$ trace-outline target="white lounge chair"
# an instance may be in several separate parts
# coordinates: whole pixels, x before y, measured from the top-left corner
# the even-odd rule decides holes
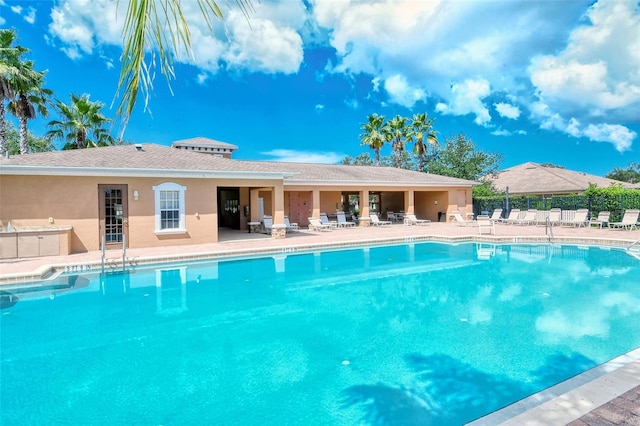
[[[326,225],[330,225],[332,229],[336,229],[338,225],[337,226],[337,221],[330,221],[327,216],[326,213],[320,213],[320,219],[321,223]]]
[[[501,208],[497,209],[494,209],[494,210],[490,218],[490,221],[493,223],[500,221],[501,222],[503,209]]]
[[[595,218],[591,218],[589,221],[589,228],[593,225],[598,225],[599,228],[602,228],[603,226],[607,227],[609,226],[610,212],[608,211],[600,211],[597,217]]]
[[[537,214],[537,209],[530,209],[525,212],[524,217],[516,219],[513,223],[515,224],[522,225],[530,225],[535,223]]]
[[[477,216],[476,221],[478,225],[479,234],[482,234],[486,232],[490,234],[495,234],[495,227],[494,223],[488,215],[481,215]]]
[[[573,218],[568,220],[563,223],[564,226],[574,226],[576,227],[587,226],[588,222],[588,213],[589,213],[588,209],[577,209]]]
[[[521,212],[519,208],[515,208],[510,211],[508,217],[501,219],[500,222],[503,223],[509,224],[514,223],[518,219]]]
[[[333,227],[329,224],[324,224],[319,220],[321,219],[313,218],[308,218],[309,222],[309,230],[314,231],[329,231],[333,229]]]
[[[284,221],[286,232],[295,232],[299,231],[299,224],[297,223],[291,223],[289,218],[288,216],[284,216]]]
[[[560,208],[551,208],[549,212],[548,219],[549,223],[553,225],[557,225],[561,223],[562,217],[562,212]]]
[[[264,216],[263,219],[263,228],[265,232],[265,233],[270,234],[272,233],[273,219],[271,216]]]
[[[344,212],[337,212],[337,226],[340,227],[346,228],[347,227],[355,227],[357,223],[350,221],[346,221],[346,216]]]
[[[459,226],[466,226],[474,223],[476,221],[471,220],[467,220],[463,218],[459,212],[455,211],[452,214],[454,220],[452,221],[455,223]]]
[[[630,209],[625,211],[621,222],[609,223],[609,228],[614,229],[625,229],[629,230],[638,229],[638,219],[640,215],[640,210],[636,209]]]
[[[403,221],[404,225],[410,226],[413,225],[427,225],[431,223],[431,220],[425,219],[417,219],[416,215],[414,214],[405,214],[404,220]]]
[[[371,225],[374,226],[378,226],[391,225],[392,223],[391,221],[385,220],[380,220],[377,214],[373,213],[371,214],[370,215]]]

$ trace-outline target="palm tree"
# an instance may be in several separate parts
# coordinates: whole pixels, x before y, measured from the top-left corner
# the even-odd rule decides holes
[[[367,145],[375,152],[375,165],[380,167],[380,149],[385,145],[385,137],[383,132],[383,128],[385,117],[383,116],[379,116],[375,113],[368,116],[368,122],[361,125],[361,129],[365,132],[360,135],[361,145]]]
[[[0,155],[5,155],[8,149],[7,136],[6,117],[5,100],[11,101],[15,99],[18,82],[22,79],[32,79],[37,78],[32,68],[26,67],[20,58],[23,54],[28,52],[28,49],[20,46],[13,46],[16,39],[16,34],[13,30],[3,29],[0,32]]]
[[[411,131],[407,124],[407,118],[396,115],[394,118],[387,122],[383,128],[383,133],[385,134],[385,138],[392,146],[392,150],[394,151],[396,159],[396,167],[401,168],[402,154],[404,151],[406,141],[411,138]]]
[[[411,125],[412,129],[412,135],[415,139],[414,148],[413,150],[418,160],[418,171],[423,172],[424,160],[428,152],[428,145],[436,146],[438,142],[436,137],[437,133],[432,127],[434,119],[428,117],[426,113],[414,114]]]
[[[145,96],[145,107],[148,100],[149,93],[153,88],[155,53],[147,62],[146,53],[150,50],[157,49],[161,72],[168,82],[174,77],[172,52],[176,54],[181,51],[191,54],[191,39],[188,20],[182,9],[181,0],[168,0],[161,2],[151,0],[129,1],[124,19],[123,36],[123,52],[121,72],[116,95],[122,91],[122,97],[116,113],[127,122],[136,102],[138,93],[141,88]],[[222,19],[223,13],[215,0],[198,0],[197,4],[208,27],[213,33],[213,19]],[[251,0],[235,0],[247,18],[252,9]]]
[[[27,124],[29,120],[36,118],[38,113],[44,117],[48,115],[47,105],[50,103],[49,99],[53,92],[49,89],[43,88],[46,71],[42,72],[35,71],[33,61],[24,61],[20,67],[20,75],[13,80],[13,85],[17,96],[12,99],[9,104],[9,111],[18,118],[19,122],[20,146],[20,153],[25,154],[29,152]]]
[[[47,132],[46,136],[55,139],[67,140],[62,150],[75,149],[80,149],[92,147],[112,145],[114,141],[113,137],[109,133],[109,131],[102,126],[111,122],[111,120],[103,115],[100,111],[105,105],[99,101],[92,102],[87,94],[79,96],[71,94],[71,104],[67,105],[61,101],[57,100],[56,109],[61,116],[61,120],[54,120],[48,123],[48,127],[53,128]]]

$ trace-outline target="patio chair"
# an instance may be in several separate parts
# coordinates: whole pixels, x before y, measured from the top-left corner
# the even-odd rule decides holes
[[[499,222],[501,223],[510,224],[515,222],[518,218],[521,212],[520,209],[515,208],[510,211],[508,217],[500,219]]]
[[[549,223],[553,225],[557,225],[561,223],[562,217],[562,212],[560,208],[552,208],[549,212],[548,219]]]
[[[603,226],[607,227],[609,226],[610,212],[608,211],[600,211],[597,217],[595,218],[591,218],[589,221],[589,228],[593,225],[598,225],[599,228],[602,228]]]
[[[347,227],[355,227],[357,223],[350,221],[346,221],[346,216],[344,212],[337,212],[337,226],[340,227],[346,228]]]
[[[371,225],[374,226],[378,226],[391,225],[392,223],[391,221],[385,220],[380,220],[377,214],[373,213],[371,214],[370,215]]]
[[[640,210],[636,209],[630,209],[625,211],[621,222],[617,222],[609,223],[609,229],[625,229],[629,230],[638,229],[638,219],[640,215]]]
[[[321,223],[326,225],[330,225],[332,229],[336,229],[337,227],[337,221],[330,221],[327,216],[326,213],[320,213],[320,219]]]
[[[387,211],[386,216],[387,220],[391,221],[392,223],[397,221],[398,219],[398,218],[395,213],[391,211]]]
[[[478,215],[476,219],[478,226],[479,234],[483,235],[482,234],[486,232],[490,234],[495,234],[495,224],[488,215]]]
[[[493,223],[500,221],[502,219],[502,215],[503,209],[501,208],[497,209],[494,209],[494,210],[490,218],[490,221]]]
[[[265,233],[270,234],[272,233],[273,219],[271,216],[264,216],[263,219],[263,229]]]
[[[471,220],[467,220],[463,218],[461,214],[457,211],[453,211],[452,214],[453,218],[453,222],[457,224],[459,226],[466,226],[475,222],[476,221]]]
[[[298,223],[291,223],[289,218],[288,216],[284,216],[284,221],[286,232],[295,232],[299,231],[299,227]]]
[[[519,225],[530,225],[536,223],[537,209],[528,209],[524,214],[524,216],[515,220],[513,223]]]
[[[321,219],[313,218],[308,218],[309,222],[309,230],[314,231],[330,231],[334,228],[329,224],[324,224],[319,220]]]
[[[589,213],[588,209],[577,209],[573,218],[568,220],[563,223],[564,226],[572,226],[579,227],[584,226],[586,227],[588,223],[588,213]]]
[[[425,219],[417,219],[416,215],[414,214],[405,214],[404,220],[403,221],[404,225],[410,226],[413,225],[427,225],[431,223],[431,220]]]

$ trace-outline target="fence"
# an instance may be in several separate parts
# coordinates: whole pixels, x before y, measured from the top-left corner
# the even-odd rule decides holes
[[[547,197],[541,196],[510,196],[507,201],[507,197],[482,197],[473,199],[473,206],[474,214],[490,214],[497,208],[503,208],[503,217],[507,217],[511,209],[516,208],[523,210],[533,209],[542,210],[549,210],[553,208],[559,208],[563,210],[575,210],[587,207],[591,215],[595,216],[601,211],[607,211],[611,212],[610,221],[617,222],[621,220],[625,210],[630,209],[640,209],[640,193],[626,193],[613,195],[572,195]]]

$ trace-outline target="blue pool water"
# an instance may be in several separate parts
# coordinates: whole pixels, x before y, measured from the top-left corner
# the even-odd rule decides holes
[[[640,261],[622,251],[592,247],[415,243],[215,262],[140,268],[131,271],[61,277],[52,287],[37,291],[4,293],[1,320],[1,423],[5,425],[45,424],[140,425],[344,425],[367,424],[410,425],[460,425],[640,346]]]

